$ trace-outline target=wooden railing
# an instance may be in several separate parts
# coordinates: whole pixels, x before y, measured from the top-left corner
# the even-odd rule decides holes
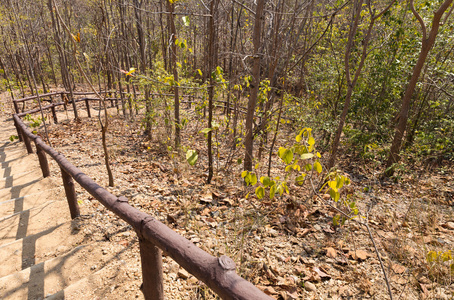
[[[122,196],[117,197],[99,185],[71,163],[61,154],[48,145],[38,136],[33,134],[22,120],[21,116],[38,112],[35,108],[34,110],[13,115],[14,122],[19,136],[24,143],[29,154],[33,153],[32,141],[35,146],[41,169],[44,177],[48,177],[50,174],[47,155],[57,162],[60,168],[64,187],[69,207],[71,218],[76,218],[80,215],[74,180],[103,205],[134,228],[139,240],[143,282],[142,291],[147,300],[151,299],[164,300],[162,261],[162,250],[190,273],[203,282],[223,299],[273,299],[261,291],[251,283],[238,275],[235,271],[235,262],[227,256],[214,257],[151,216],[133,207],[128,203],[128,199]],[[55,107],[64,104],[60,102],[44,106],[43,109],[55,109]],[[16,102],[27,101],[19,98]],[[27,100],[35,99],[28,96]]]
[[[62,91],[60,92],[52,92],[39,95],[39,97],[42,101],[50,102],[50,104],[43,107],[43,110],[47,109],[51,109],[53,117],[55,123],[57,123],[57,119],[55,109],[55,107],[63,105],[67,110],[67,103],[70,103],[74,100],[76,103],[84,101],[85,103],[88,116],[91,117],[89,106],[89,101],[100,101],[96,98],[85,97],[83,98],[64,101],[64,99],[71,93],[66,91]],[[13,105],[17,115],[18,114],[22,116],[28,113],[35,113],[41,110],[38,108],[24,112],[19,109],[19,103],[23,103],[37,99],[38,97],[36,95],[18,99],[13,99]],[[180,103],[187,103],[189,108],[196,100],[202,100],[202,97],[194,95],[186,95],[187,100],[180,100]],[[234,107],[232,103],[227,103],[226,101],[216,100],[215,103],[221,103],[217,106],[224,109],[228,106],[233,112]],[[72,96],[80,96],[95,95],[95,92],[73,92]],[[150,93],[150,97],[158,97],[160,96],[173,97],[175,94],[159,93]],[[122,99],[121,98],[115,97],[104,98],[110,101],[113,107],[115,102]],[[238,106],[237,108],[239,113],[243,114],[247,114],[247,107]],[[119,91],[100,91],[99,94],[107,94],[116,95]],[[60,96],[62,101],[57,103],[53,103],[53,97]],[[122,92],[123,95],[133,95],[130,93]],[[256,116],[261,123],[262,118],[261,116]],[[134,96],[141,95],[141,92],[136,92]]]

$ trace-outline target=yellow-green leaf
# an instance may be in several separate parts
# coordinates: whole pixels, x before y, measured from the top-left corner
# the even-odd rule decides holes
[[[314,155],[313,153],[304,153],[301,155],[301,159],[309,159],[315,156]]]
[[[255,192],[258,198],[258,199],[262,199],[264,196],[264,188],[260,186],[256,188]]]
[[[276,186],[275,184],[271,186],[270,191],[270,199],[273,199],[275,195],[276,191]]]
[[[266,187],[270,184],[270,178],[267,176],[263,176],[260,178],[260,182]]]
[[[298,185],[302,185],[304,183],[306,175],[307,174],[303,173],[301,175],[295,178],[296,184]]]

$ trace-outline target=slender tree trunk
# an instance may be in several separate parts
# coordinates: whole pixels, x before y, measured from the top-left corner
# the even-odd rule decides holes
[[[399,119],[394,137],[386,165],[385,176],[392,176],[394,172],[393,164],[397,163],[400,159],[399,155],[400,149],[407,123],[411,100],[420,75],[430,50],[434,45],[440,26],[442,25],[440,21],[444,13],[449,7],[452,4],[453,0],[446,0],[440,5],[439,9],[434,12],[434,16],[432,22],[432,26],[428,34],[427,31],[426,26],[422,18],[415,9],[413,4],[413,0],[411,0],[410,5],[413,13],[419,22],[421,26],[423,36],[422,41],[421,50],[416,64],[413,69],[412,75],[406,89],[402,100],[402,104],[399,115]]]
[[[339,122],[337,130],[332,145],[330,158],[328,162],[328,170],[334,167],[335,161],[337,157],[337,152],[343,128],[349,108],[353,92],[364,65],[365,60],[367,57],[367,49],[371,34],[373,28],[376,20],[388,10],[396,0],[394,0],[386,7],[375,16],[375,11],[372,11],[370,6],[368,7],[370,16],[370,20],[365,38],[364,39],[360,61],[354,74],[353,80],[351,77],[350,59],[355,37],[356,35],[363,4],[363,0],[357,0],[355,10],[354,19],[351,23],[344,62],[347,84],[347,92],[342,113]]]
[[[175,141],[174,139],[175,144],[175,148],[178,148],[181,143],[180,136],[180,110],[179,112],[180,107],[178,82],[179,81],[178,77],[177,62],[177,48],[175,43],[176,39],[176,31],[174,19],[174,3],[171,3],[167,0],[167,6],[169,14],[169,25],[171,45],[171,52],[170,56],[171,60],[171,67],[174,79],[174,83],[173,87],[174,93],[174,119]]]
[[[246,132],[245,143],[244,170],[252,171],[253,151],[253,141],[254,137],[253,130],[253,122],[257,99],[260,83],[260,70],[261,56],[260,52],[261,44],[261,35],[263,12],[265,4],[265,0],[257,0],[257,4],[255,16],[255,21],[253,37],[254,54],[253,59],[254,59],[253,64],[252,76],[253,76],[253,86],[248,103],[248,107],[247,112],[245,130]]]
[[[215,80],[212,75],[215,70],[217,62],[216,47],[216,36],[215,17],[217,10],[219,0],[212,0],[210,6],[210,14],[208,27],[209,29],[207,59],[209,68],[209,72],[210,78],[208,90],[208,128],[212,128],[213,108],[213,103]],[[213,130],[210,130],[207,134],[208,161],[208,175],[207,182],[209,185],[213,176],[213,164],[212,141],[212,136]]]

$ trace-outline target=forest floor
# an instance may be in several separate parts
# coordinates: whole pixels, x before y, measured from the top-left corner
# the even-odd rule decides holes
[[[341,226],[333,226],[334,211],[322,193],[316,196],[307,183],[301,187],[290,185],[290,193],[274,199],[257,199],[252,188],[244,186],[240,175],[242,165],[235,162],[244,154],[242,149],[230,150],[227,133],[219,132],[217,136],[219,144],[214,177],[211,184],[206,184],[207,172],[206,142],[203,134],[199,133],[204,126],[193,110],[187,109],[182,114],[190,120],[182,131],[182,146],[197,150],[200,158],[194,167],[186,162],[184,151],[178,152],[171,148],[165,128],[156,128],[151,139],[143,135],[140,122],[128,120],[111,110],[108,140],[109,151],[116,187],[108,188],[113,194],[127,196],[130,204],[150,214],[214,256],[227,255],[237,263],[237,273],[277,299],[390,299],[381,266],[373,242],[377,247],[395,299],[451,299],[454,295],[454,260],[451,255],[454,244],[454,163],[445,161],[440,165],[415,164],[395,181],[379,180],[381,166],[371,167],[357,158],[345,155],[340,157],[338,168],[351,179],[351,184],[345,190],[344,195],[355,199],[362,215],[366,216],[373,240],[366,227],[351,219]],[[76,186],[82,214],[81,223],[82,233],[93,239],[109,240],[116,246],[128,247],[133,250],[125,259],[125,278],[129,278],[129,283],[118,288],[118,293],[126,299],[143,297],[138,293],[141,282],[141,277],[137,238],[130,226],[119,220],[78,186]],[[107,186],[108,181],[105,169],[98,118],[83,118],[78,122],[62,118],[66,113],[60,113],[60,123],[47,126],[52,146],[67,157],[70,161],[102,186]],[[215,299],[211,291],[181,268],[168,257],[164,257],[165,290],[169,299]],[[282,176],[284,166],[277,155],[273,155],[272,176]],[[291,138],[278,140],[279,145],[288,144],[298,132],[283,128]],[[266,174],[266,157],[256,171],[260,174]],[[40,134],[45,136],[41,125]]]

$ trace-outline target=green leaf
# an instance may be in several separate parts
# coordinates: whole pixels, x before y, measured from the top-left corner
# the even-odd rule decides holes
[[[340,195],[339,192],[335,191],[332,188],[329,192],[332,199],[336,202],[340,199]]]
[[[281,197],[284,191],[284,189],[282,185],[282,184],[279,184],[277,187],[276,191],[278,192]]]
[[[314,165],[313,166],[316,171],[320,174],[322,171],[322,166],[318,160],[314,163]]]
[[[191,166],[194,166],[196,163],[198,159],[198,155],[196,151],[194,150],[188,150],[186,153],[186,158],[188,162]]]
[[[187,16],[183,16],[182,19],[184,26],[188,27],[190,25],[189,21],[189,17]]]
[[[311,171],[312,169],[312,165],[308,163],[308,164],[305,165],[305,168],[307,172]]]
[[[204,133],[205,134],[213,130],[212,128],[205,128],[201,130],[200,133]]]
[[[271,181],[269,177],[267,176],[262,176],[260,179],[260,181],[265,187],[270,186]]]
[[[333,218],[333,225],[335,226],[339,226],[340,215],[335,215]]]
[[[305,153],[301,155],[301,159],[309,159],[314,157],[314,154],[312,153]]]
[[[270,193],[270,199],[273,199],[275,195],[276,191],[276,184],[275,184],[271,186]]]
[[[302,185],[304,183],[306,175],[307,174],[303,173],[301,175],[295,178],[296,184],[298,185]]]
[[[287,165],[285,169],[285,172],[289,172],[292,168],[292,165]]]
[[[292,150],[288,149],[286,149],[283,153],[281,157],[281,158],[288,166],[293,160],[293,154]]]
[[[255,173],[250,173],[250,183],[252,187],[254,185],[258,183],[257,177]]]
[[[337,189],[341,189],[343,187],[344,183],[345,176],[344,178],[344,176],[340,176],[336,178],[336,187]]]
[[[286,193],[289,194],[289,190],[288,186],[286,182],[283,182],[282,185]]]
[[[278,155],[282,160],[283,158],[284,153],[287,149],[283,147],[279,147],[278,154]]]
[[[260,186],[256,188],[255,192],[258,198],[258,199],[262,199],[264,197],[264,193],[265,191],[263,187]]]

